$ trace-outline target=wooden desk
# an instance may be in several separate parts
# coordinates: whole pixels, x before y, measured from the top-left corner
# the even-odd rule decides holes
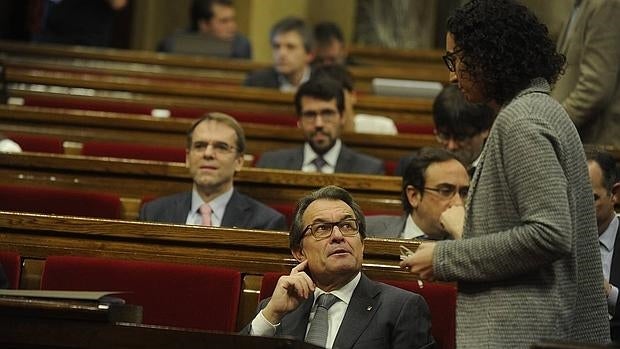
[[[185,148],[187,140],[186,134],[194,120],[181,118],[161,119],[141,115],[66,109],[0,105],[0,128],[5,132],[13,132],[54,136],[66,141],[80,142],[91,141],[107,141],[145,144]],[[431,135],[411,135],[407,134],[392,136],[345,133],[342,138],[344,143],[356,150],[386,160],[396,161],[415,150],[425,146],[437,146],[436,139]],[[259,155],[266,151],[300,146],[304,142],[301,130],[289,127],[243,123],[246,138],[247,154]]]

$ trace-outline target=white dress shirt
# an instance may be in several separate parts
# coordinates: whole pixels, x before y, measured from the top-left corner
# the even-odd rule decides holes
[[[328,311],[328,334],[326,342],[326,348],[331,349],[343,320],[354,291],[358,284],[361,278],[361,273],[358,273],[352,280],[341,288],[330,292],[340,300],[330,307]],[[260,336],[274,336],[278,324],[270,324],[263,315],[261,310],[252,322],[250,334]],[[326,292],[316,287],[314,293],[314,303],[309,317],[308,326],[305,333],[307,333],[316,310],[316,301],[320,295]]]
[[[342,147],[342,143],[340,139],[338,139],[332,148],[324,154],[323,153],[323,158],[326,162],[321,171],[323,173],[334,173],[337,161]],[[304,172],[317,172],[317,168],[313,162],[319,155],[315,153],[311,146],[306,142],[304,145],[303,155],[302,170]]]
[[[405,227],[400,237],[402,239],[425,238],[429,238],[413,220],[413,219],[410,213],[406,220]]]
[[[217,227],[221,226],[222,221],[226,206],[231,198],[233,193],[233,188],[232,188],[208,203],[212,211],[211,214],[211,226]],[[202,225],[202,217],[199,211],[199,209],[204,202],[197,192],[195,188],[192,191],[191,207],[186,220],[186,224],[191,225]]]
[[[304,70],[304,72],[299,84],[296,86],[290,83],[290,81],[282,75],[278,73],[279,86],[279,90],[282,92],[291,93],[295,93],[300,85],[308,81],[310,77],[311,71],[311,70],[307,65]]]

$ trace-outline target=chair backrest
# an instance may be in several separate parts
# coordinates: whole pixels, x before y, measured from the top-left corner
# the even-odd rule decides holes
[[[178,147],[177,148],[124,143],[115,143],[90,141],[83,143],[81,154],[88,156],[96,156],[133,159],[161,161],[168,162],[185,162],[186,152],[184,148]]]
[[[5,136],[17,143],[23,151],[32,152],[37,152],[61,154],[64,153],[63,141],[61,139],[54,137],[38,135],[22,134],[10,133],[6,133]]]
[[[121,219],[122,205],[119,196],[111,194],[64,189],[49,188],[6,185],[0,185],[0,210],[10,211],[65,215],[85,216],[98,218]]]
[[[456,346],[456,301],[457,292],[456,287],[448,284],[430,283],[424,281],[422,288],[417,281],[385,280],[380,280],[384,283],[419,294],[426,300],[431,314],[432,332],[433,336],[436,340],[438,349],[454,349]],[[274,272],[268,272],[263,275],[259,297],[260,300],[269,297],[273,292],[280,276],[286,274]]]
[[[13,289],[17,289],[19,287],[19,283],[21,272],[21,257],[18,253],[9,251],[0,251],[0,264],[6,276],[9,283],[9,288]]]
[[[431,315],[432,333],[437,343],[436,349],[452,349],[456,348],[456,304],[457,290],[455,286],[448,284],[431,283],[425,282],[421,284],[416,281],[388,280],[380,280],[384,283],[419,294],[424,297],[429,307]]]
[[[110,259],[104,258],[64,256],[49,256],[46,261],[42,277],[41,288],[48,290],[103,291],[126,291],[130,293],[117,295],[129,304],[141,305],[143,309],[143,323],[147,324],[232,332],[235,330],[241,283],[241,273],[235,270],[195,265]]]

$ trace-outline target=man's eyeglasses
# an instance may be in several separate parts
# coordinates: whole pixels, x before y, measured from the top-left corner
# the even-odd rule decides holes
[[[218,155],[222,155],[230,153],[234,151],[235,147],[224,142],[207,142],[197,141],[192,144],[191,150],[197,152],[203,152],[210,146],[212,147],[212,151]]]
[[[424,187],[424,190],[427,190],[435,192],[443,198],[448,200],[453,198],[457,192],[462,199],[466,199],[468,195],[469,186],[458,187],[453,185],[447,184],[441,184],[434,188]]]
[[[309,231],[316,240],[322,240],[328,238],[332,235],[334,226],[337,226],[340,232],[344,236],[351,237],[356,235],[359,231],[359,224],[357,220],[352,218],[350,219],[345,219],[338,222],[319,222],[308,225],[303,231],[304,237]]]
[[[457,54],[462,50],[456,50],[452,52],[446,52],[446,54],[442,56],[442,58],[445,64],[450,72],[455,72],[456,70],[456,62]]]
[[[319,111],[305,111],[301,113],[301,117],[303,122],[315,122],[318,115],[322,118],[323,122],[332,122],[336,120],[339,115],[338,111],[333,109],[324,109]]]

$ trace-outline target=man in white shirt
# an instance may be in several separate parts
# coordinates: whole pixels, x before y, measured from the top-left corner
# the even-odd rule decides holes
[[[428,308],[423,298],[416,294],[368,279],[361,271],[364,247],[365,223],[362,211],[347,191],[339,187],[329,186],[320,189],[301,199],[297,206],[289,238],[292,254],[300,263],[287,275],[279,279],[272,297],[261,302],[258,312],[254,319],[241,333],[265,336],[290,336],[327,348],[371,348],[375,349],[390,348],[430,348],[435,344],[430,332],[430,320]],[[317,306],[315,300],[331,296],[333,304],[325,309]],[[315,336],[321,321],[327,325],[322,335]]]
[[[456,155],[442,148],[421,148],[411,159],[403,175],[401,197],[405,214],[401,216],[390,216],[384,215],[367,217],[367,227],[368,235],[373,237],[411,239],[415,238],[422,239],[441,240],[447,238],[450,234],[449,229],[462,229],[462,223],[464,215],[464,204],[469,188],[470,179],[464,165]],[[446,220],[446,215],[456,215],[449,220]],[[449,227],[443,225],[450,223]]]
[[[381,174],[385,172],[383,161],[371,156],[359,153],[345,146],[340,138],[345,122],[344,112],[345,106],[343,89],[340,83],[332,78],[320,77],[311,79],[300,87],[295,96],[295,105],[298,118],[298,126],[303,133],[306,141],[302,147],[272,151],[261,154],[256,166],[264,168],[271,168],[293,170],[301,170],[305,172]]]
[[[620,184],[618,180],[615,160],[612,155],[604,151],[596,149],[587,149],[586,153],[590,179],[592,184],[599,238],[599,245],[605,280],[605,288],[607,296],[608,310],[610,315],[611,335],[613,341],[620,341],[620,313],[617,313],[618,289],[620,285],[620,255],[615,255],[615,247],[620,247],[620,228],[619,219],[613,207],[620,202]]]

